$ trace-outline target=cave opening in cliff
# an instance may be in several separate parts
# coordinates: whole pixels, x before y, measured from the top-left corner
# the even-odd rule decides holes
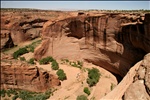
[[[9,39],[6,43],[4,47],[4,49],[10,48],[15,46],[11,37],[10,32],[9,35]]]

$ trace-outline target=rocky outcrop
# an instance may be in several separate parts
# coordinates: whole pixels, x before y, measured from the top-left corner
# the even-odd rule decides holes
[[[148,30],[149,23],[148,18],[149,20],[149,14],[145,14],[145,21],[142,16],[131,14],[119,14],[117,13],[113,14],[108,13],[104,13],[100,15],[93,15],[72,17],[64,19],[60,19],[59,21],[53,22],[49,21],[44,24],[42,32],[43,44],[42,44],[35,50],[34,55],[37,60],[42,58],[43,57],[48,56],[52,56],[57,59],[67,58],[70,59],[87,60],[85,61],[91,62],[121,76],[123,76],[127,73],[131,66],[133,66],[137,61],[141,60],[146,53],[150,52],[149,29]]]
[[[150,81],[148,79],[150,76],[150,69],[149,71],[150,67],[150,53],[148,53],[145,57],[144,55],[144,59],[135,64],[128,72],[122,80],[112,91],[102,98],[100,99],[103,100],[109,100],[107,99],[116,100],[122,100],[120,99],[127,100],[149,100],[150,96],[150,91],[149,93],[150,87],[149,88]]]
[[[105,96],[100,99],[101,100],[109,100],[107,99],[116,100],[121,100],[128,87],[132,84],[134,76],[136,75],[136,71],[137,71],[141,63],[141,61],[137,63],[128,71],[128,72],[119,84],[109,93]]]
[[[2,46],[1,44],[1,49],[13,47],[15,45],[17,45],[22,42],[34,39],[35,38],[40,37],[42,28],[43,28],[44,23],[48,21],[49,20],[55,20],[61,16],[66,17],[66,16],[70,16],[70,14],[67,14],[63,12],[51,11],[33,10],[25,11],[21,10],[11,11],[11,10],[9,11],[1,10],[1,40]],[[13,42],[13,46],[12,44]]]
[[[10,57],[6,56],[2,58],[8,58],[6,59],[1,59],[1,88],[8,89],[12,88],[15,89],[20,89],[27,90],[35,92],[44,92],[49,89],[60,84],[60,82],[58,78],[54,75],[49,72],[46,71],[38,68],[37,66],[32,66],[22,62],[16,61],[13,60]],[[11,59],[11,60],[9,60],[7,59]]]
[[[150,53],[148,54],[144,57],[144,59],[141,64],[138,70],[137,71],[136,75],[135,75],[133,83],[132,83],[126,91],[124,96],[124,100],[134,99],[139,100],[149,100],[150,96],[150,79],[149,81],[150,77]]]

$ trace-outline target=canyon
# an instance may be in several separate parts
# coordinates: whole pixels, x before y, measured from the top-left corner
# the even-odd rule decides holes
[[[41,44],[34,50],[33,56],[37,61],[48,56],[51,56],[59,61],[62,59],[77,60],[92,64],[99,67],[111,72],[114,76],[119,77],[117,86],[113,90],[108,92],[105,96],[101,97],[96,97],[96,99],[100,99],[104,100],[109,99],[115,100],[124,99],[122,100],[135,99],[139,100],[141,99],[148,100],[150,95],[149,68],[150,63],[149,59],[150,45],[150,13],[122,13],[98,12],[80,12],[76,11],[72,12],[52,11],[42,11],[37,11],[17,12],[2,12],[1,19],[1,50],[17,46],[21,43],[34,40],[36,38],[40,37],[42,40]],[[30,90],[38,92],[42,92],[47,90],[47,88],[55,87],[60,85],[59,81],[55,75],[51,74],[51,72],[44,71],[36,66],[32,66],[21,64],[21,62],[18,64],[12,59],[5,58],[6,55],[1,53],[2,57],[1,60],[9,62],[12,61],[12,63],[7,63],[2,62],[1,67],[1,79],[2,77],[1,86],[6,89],[9,88],[17,88]],[[143,95],[134,94],[135,91],[139,91],[140,94],[143,93]],[[37,77],[37,72],[39,74]],[[24,81],[23,83],[20,81]],[[16,80],[17,82],[13,81]]]

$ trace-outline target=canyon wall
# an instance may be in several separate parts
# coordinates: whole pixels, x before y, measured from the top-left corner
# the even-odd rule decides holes
[[[36,16],[36,17],[30,15],[22,14],[23,13],[19,14],[11,12],[11,14],[7,15],[3,15],[2,13],[1,20],[1,49],[5,48],[9,48],[15,46],[13,45],[17,45],[22,42],[36,38],[40,36],[41,30],[43,26],[44,22],[48,21],[46,20],[48,19],[40,17]]]
[[[148,54],[144,56],[144,59],[135,64],[128,72],[119,84],[109,93],[105,96],[100,99],[101,100],[109,100],[107,99],[116,100],[149,100],[150,96],[150,82],[149,77],[150,79],[150,73],[149,75],[150,71],[150,53],[148,53]]]
[[[9,56],[5,57],[7,56],[1,55],[3,56],[1,60],[1,88],[6,89],[12,89],[10,88],[17,89],[21,89],[36,92],[44,92],[49,89],[55,86],[61,85],[60,84],[60,82],[58,78],[54,75],[49,72],[46,71],[38,68],[38,67],[33,65],[29,65],[24,62],[22,62],[14,60],[10,60],[7,58],[11,58]],[[8,59],[5,59],[6,58]]]
[[[37,47],[34,53],[35,58],[38,60],[46,56],[52,56],[57,59],[61,59],[65,58],[75,60],[84,60],[93,63],[121,76],[123,76],[127,73],[131,66],[133,66],[137,61],[141,60],[146,53],[150,52],[150,41],[149,36],[150,34],[149,29],[150,25],[149,18],[150,14],[145,14],[145,19],[143,15],[137,14],[124,14],[114,13],[116,14],[108,13],[102,13],[104,14],[94,15],[81,15],[64,19],[61,19],[55,22],[49,21],[44,24],[42,32],[42,37],[43,41],[41,45]]]
[[[45,25],[43,24],[49,20],[55,20],[60,17],[62,16],[65,17],[70,16],[70,14],[67,14],[63,12],[59,11],[40,11],[36,10],[38,11],[31,10],[27,11],[21,10],[23,11],[5,11],[1,10],[1,34],[0,32],[1,38],[1,49],[10,48],[14,46],[15,45],[17,45],[22,42],[34,39],[38,37],[40,37],[43,25]]]

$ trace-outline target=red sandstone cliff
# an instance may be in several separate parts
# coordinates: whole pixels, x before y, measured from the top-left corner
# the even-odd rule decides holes
[[[49,72],[46,71],[38,68],[37,66],[32,66],[22,62],[13,60],[10,56],[2,55],[1,62],[1,88],[8,89],[12,88],[19,89],[27,90],[35,92],[44,92],[49,89],[60,84],[60,82],[58,78],[54,75]]]
[[[146,53],[150,52],[149,30],[148,27],[150,26],[149,21],[149,14],[145,14],[145,20],[143,20],[141,16],[135,15],[125,14],[127,15],[119,14],[100,14],[102,15],[90,16],[81,15],[83,16],[72,17],[64,19],[60,19],[59,21],[53,22],[49,21],[44,24],[42,32],[43,43],[35,50],[34,54],[36,59],[39,59],[45,56],[52,56],[55,58],[60,59],[64,58],[73,59],[87,60],[85,61],[91,62],[104,68],[112,72],[120,75],[123,76],[128,72],[129,68],[143,57]]]

